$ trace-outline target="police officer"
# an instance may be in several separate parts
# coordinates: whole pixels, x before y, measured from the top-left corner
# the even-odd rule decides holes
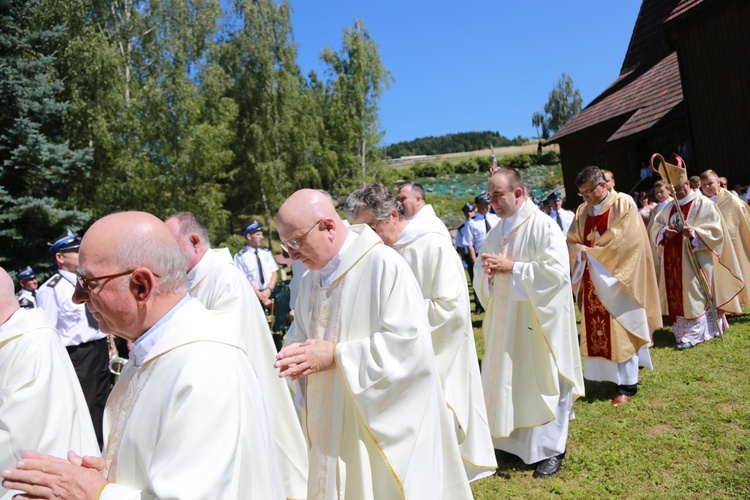
[[[17,276],[21,289],[16,293],[16,297],[21,307],[29,309],[36,307],[36,293],[38,286],[38,281],[32,268],[28,266],[19,272]]]
[[[58,271],[37,290],[37,306],[44,310],[46,317],[59,333],[71,359],[83,391],[89,410],[100,447],[103,443],[102,434],[103,410],[111,387],[112,378],[108,368],[109,360],[109,348],[107,335],[99,331],[97,321],[83,304],[73,304],[72,297],[76,286],[80,240],[69,231],[50,242],[50,252],[58,267]]]
[[[495,214],[490,212],[490,197],[486,192],[475,197],[476,213],[472,220],[467,221],[468,228],[469,258],[469,267],[472,268],[477,259],[481,254],[480,249],[489,231],[499,222],[499,218]],[[482,305],[477,299],[475,302],[475,313],[480,314],[484,312]]]
[[[462,259],[470,275],[470,284],[473,280],[473,265],[470,265],[469,242],[469,222],[474,218],[476,211],[476,207],[471,203],[467,203],[462,207],[462,211],[466,219],[458,228],[456,236],[456,248]]]
[[[277,272],[279,268],[271,252],[261,247],[263,239],[263,229],[255,219],[243,232],[248,244],[235,255],[234,260],[236,267],[245,274],[264,308],[270,309],[272,302],[272,294],[278,279]]]
[[[550,210],[549,214],[556,222],[566,237],[568,232],[568,231],[575,218],[575,213],[566,209],[562,208],[562,195],[558,192],[553,192],[544,200],[550,205]]]

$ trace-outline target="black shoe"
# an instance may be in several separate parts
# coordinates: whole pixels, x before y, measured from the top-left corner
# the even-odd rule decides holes
[[[534,478],[546,478],[554,476],[560,471],[563,460],[565,456],[565,451],[562,454],[540,461],[537,465],[533,475]]]
[[[522,462],[521,458],[515,455],[505,451],[499,449],[495,449],[495,453],[496,459],[498,463],[507,463]]]
[[[685,350],[694,347],[691,343],[687,342],[681,342],[676,345],[676,349],[679,350]]]

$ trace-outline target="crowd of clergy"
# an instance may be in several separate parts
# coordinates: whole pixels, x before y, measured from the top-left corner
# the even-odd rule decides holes
[[[281,346],[274,343],[268,321],[280,269],[270,251],[262,248],[263,228],[254,220],[243,232],[248,245],[233,257],[227,248],[212,248],[206,228],[192,212],[178,212],[163,220],[144,212],[120,212],[98,219],[81,238],[67,231],[49,244],[58,271],[40,287],[31,267],[18,271],[19,293],[8,273],[0,267],[0,498],[120,499],[147,498],[211,499],[472,499],[471,482],[491,475],[510,460],[530,464],[536,479],[557,475],[566,456],[568,429],[576,399],[585,395],[584,379],[613,384],[612,407],[628,404],[637,392],[639,368],[655,369],[648,350],[665,319],[672,325],[677,350],[688,349],[725,333],[729,317],[750,303],[745,281],[750,275],[750,218],[747,204],[710,170],[691,183],[683,160],[675,155],[655,165],[663,179],[653,183],[654,203],[616,191],[614,173],[592,166],[579,171],[574,183],[583,202],[574,213],[563,208],[563,196],[557,191],[536,203],[518,170],[498,167],[491,171],[486,192],[463,206],[465,220],[452,237],[416,182],[403,184],[395,195],[381,183],[370,183],[350,194],[343,205],[344,220],[327,193],[307,188],[293,193],[280,208],[275,219],[282,249],[293,260],[290,304],[293,320]],[[476,313],[483,313],[484,358],[478,363],[472,323],[471,290]]]

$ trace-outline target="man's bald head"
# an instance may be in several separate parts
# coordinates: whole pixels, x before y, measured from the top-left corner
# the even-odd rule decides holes
[[[81,268],[86,271],[86,266],[93,262],[100,266],[105,265],[127,269],[146,267],[160,276],[160,280],[157,293],[168,293],[186,290],[186,269],[183,257],[175,240],[162,221],[149,213],[141,212],[122,212],[106,216],[96,221],[86,233],[81,243],[79,260]]]
[[[339,251],[347,238],[348,230],[341,220],[333,205],[323,193],[310,189],[303,189],[292,194],[282,205],[277,214],[276,223],[280,238],[283,244],[290,242],[299,242],[299,248],[286,247],[292,259],[301,261],[308,269],[315,270],[322,269]]]
[[[0,267],[0,325],[4,324],[20,307],[14,293],[14,286],[12,278],[9,275],[4,269]]]
[[[85,287],[77,286],[73,297],[74,303],[85,303],[99,323],[102,331],[116,334],[132,341],[136,340],[166,314],[185,296],[187,287],[185,262],[176,241],[163,222],[151,214],[140,212],[123,212],[107,216],[95,222],[83,237],[80,248],[79,275],[90,280]]]

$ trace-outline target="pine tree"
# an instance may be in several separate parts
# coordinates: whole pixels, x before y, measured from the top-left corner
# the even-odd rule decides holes
[[[53,51],[57,41],[63,34],[62,29],[39,29],[35,23],[39,12],[39,2],[34,0],[0,0],[0,165],[0,245],[3,249],[0,261],[11,272],[25,265],[31,265],[39,273],[53,268],[46,244],[66,227],[78,232],[90,217],[70,203],[72,192],[71,185],[84,184],[88,175],[91,153],[89,148],[72,149],[62,137],[61,123],[67,104],[59,98],[63,83],[55,76],[54,63],[57,56]]]

